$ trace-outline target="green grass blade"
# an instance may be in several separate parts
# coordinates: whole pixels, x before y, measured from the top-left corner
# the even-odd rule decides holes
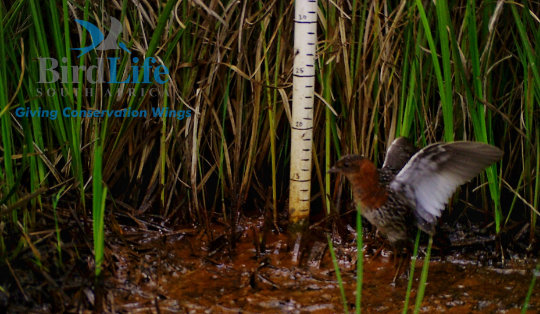
[[[417,232],[412,258],[411,256],[411,263],[409,272],[409,276],[404,305],[402,313],[404,314],[407,313],[413,284],[414,280],[414,275],[416,262],[418,258],[418,252],[420,236],[421,232],[419,228]]]
[[[416,297],[414,312],[414,314],[419,313],[424,296],[425,290],[428,274],[429,265],[430,261],[430,257],[433,240],[432,236],[430,236],[427,249],[426,254],[423,265],[420,279],[418,287],[418,291]]]
[[[356,214],[357,218],[356,220],[357,228],[357,271],[356,290],[355,305],[356,313],[361,313],[361,300],[362,296],[363,276],[363,237],[362,220],[360,212],[360,208],[359,207]]]
[[[423,6],[421,0],[416,0],[416,3],[427,41],[429,46],[439,91],[443,108],[444,130],[444,134],[445,140],[449,142],[453,141],[454,132],[453,129],[453,109],[451,101],[451,96],[446,95],[449,88],[444,84],[450,84],[452,83],[444,80],[437,53],[436,45],[431,32],[431,28]],[[450,61],[444,61],[443,67],[447,67],[446,62]],[[446,45],[443,50],[447,50]]]
[[[536,279],[540,271],[540,263],[538,263],[536,267],[532,272],[532,277],[524,302],[521,312],[522,314],[526,313],[530,302],[530,299],[536,283]]]
[[[327,237],[329,248],[330,253],[336,275],[336,277],[339,287],[342,301],[345,314],[346,313],[348,313],[348,304],[345,292],[345,290],[338,263],[332,243],[331,237],[327,233]]]

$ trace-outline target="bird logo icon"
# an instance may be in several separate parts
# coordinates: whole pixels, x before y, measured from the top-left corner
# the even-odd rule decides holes
[[[131,54],[130,50],[122,42],[118,43],[118,38],[122,30],[122,25],[120,21],[114,17],[110,17],[111,24],[109,33],[106,38],[103,33],[97,26],[90,22],[83,20],[76,19],[75,21],[83,27],[89,32],[92,39],[92,44],[88,46],[79,48],[71,48],[71,50],[77,50],[82,52],[78,55],[78,59],[79,58],[94,49],[102,51],[109,50],[113,50],[122,49],[127,52]]]

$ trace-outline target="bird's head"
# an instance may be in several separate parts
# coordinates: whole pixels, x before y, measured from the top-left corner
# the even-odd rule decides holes
[[[359,155],[347,155],[338,160],[334,167],[329,170],[330,173],[342,173],[348,177],[353,174],[360,177],[369,178],[377,174],[377,170],[374,164],[368,159]]]
[[[355,200],[361,202],[365,208],[377,208],[383,205],[387,198],[386,190],[380,185],[378,171],[374,163],[368,159],[358,155],[347,155],[338,160],[337,163],[328,171],[331,173],[343,173],[350,182],[352,187]]]

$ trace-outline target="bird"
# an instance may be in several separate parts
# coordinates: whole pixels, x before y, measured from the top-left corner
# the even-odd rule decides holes
[[[502,150],[494,146],[480,142],[460,141],[445,143],[434,143],[419,150],[405,137],[398,137],[388,148],[382,168],[378,169],[372,161],[360,155],[345,155],[328,172],[333,173],[340,173],[346,177],[350,183],[355,204],[359,206],[361,215],[377,228],[378,233],[388,240],[399,260],[395,280],[400,270],[403,261],[409,259],[414,237],[419,229],[431,236],[435,234],[435,227],[449,199],[459,186],[469,181],[490,165],[500,160],[503,154]]]

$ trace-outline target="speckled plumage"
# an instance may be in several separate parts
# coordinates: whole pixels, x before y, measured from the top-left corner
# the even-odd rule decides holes
[[[409,248],[418,227],[429,234],[434,234],[436,224],[449,198],[455,191],[457,187],[473,178],[486,167],[500,159],[503,151],[491,145],[475,142],[438,143],[430,145],[419,151],[405,138],[398,138],[390,145],[382,168],[378,170],[372,162],[365,158],[357,155],[349,155],[342,157],[330,171],[344,174],[351,185],[355,203],[361,205],[361,214],[398,250]]]

